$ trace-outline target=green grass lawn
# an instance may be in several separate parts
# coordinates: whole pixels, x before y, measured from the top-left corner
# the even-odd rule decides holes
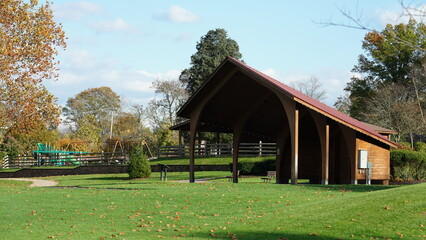
[[[426,237],[426,184],[422,184],[398,187],[391,186],[339,185],[281,185],[257,182],[242,182],[238,184],[213,182],[191,184],[173,182],[189,178],[187,173],[170,173],[169,182],[159,182],[156,173],[149,179],[129,180],[126,174],[92,175],[52,177],[48,178],[59,181],[61,186],[79,186],[85,188],[29,188],[27,183],[23,182],[0,180],[0,239],[162,239],[332,239],[422,239]],[[197,178],[230,174],[226,172],[196,172]]]

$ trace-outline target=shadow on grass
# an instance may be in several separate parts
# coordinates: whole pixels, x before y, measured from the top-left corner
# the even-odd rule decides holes
[[[302,186],[310,188],[320,188],[324,190],[336,191],[343,192],[341,191],[350,192],[369,192],[374,191],[385,190],[394,188],[399,186],[371,185],[325,185],[305,184],[307,185],[302,185]]]
[[[231,234],[224,234],[204,233],[195,233],[187,237],[193,237],[199,239],[228,239],[226,240],[233,239],[256,240],[260,239],[269,240],[269,239],[274,240],[291,240],[295,239],[300,240],[335,240],[343,238],[338,238],[327,236],[322,236],[318,234],[313,233],[309,234],[305,234],[301,233],[302,234],[280,233],[256,232],[235,231]]]
[[[96,177],[86,178],[83,180],[101,180],[114,181],[118,181],[133,180],[129,177],[115,176],[111,176],[107,177]]]

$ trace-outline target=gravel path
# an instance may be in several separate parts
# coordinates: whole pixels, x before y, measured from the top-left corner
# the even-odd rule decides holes
[[[33,179],[19,178],[2,178],[0,179],[6,180],[10,180],[25,181],[29,181],[34,182],[29,186],[32,187],[43,187],[54,186],[58,184],[57,182],[50,180]]]

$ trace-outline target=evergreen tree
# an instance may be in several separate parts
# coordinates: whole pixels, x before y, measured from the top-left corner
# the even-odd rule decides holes
[[[191,67],[182,71],[179,80],[183,82],[186,86],[186,89],[192,96],[198,89],[208,78],[224,59],[228,56],[230,56],[241,61],[242,55],[239,51],[239,47],[236,41],[228,37],[226,29],[219,28],[217,29],[208,31],[206,35],[202,36],[196,47],[197,52],[191,56]]]
[[[147,157],[144,155],[141,147],[136,147],[131,151],[128,167],[128,171],[129,177],[133,179],[136,178],[145,178],[150,176],[151,174],[151,168],[149,164],[148,163]]]

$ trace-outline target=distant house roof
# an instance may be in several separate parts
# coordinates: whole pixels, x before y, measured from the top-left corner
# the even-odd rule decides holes
[[[261,84],[275,89],[291,98],[298,103],[311,109],[327,117],[353,129],[361,133],[365,134],[390,146],[397,147],[396,143],[389,140],[377,132],[370,126],[357,120],[306,95],[269,76],[247,65],[246,64],[231,57],[227,57],[216,70],[212,75],[182,107],[178,112],[178,116],[189,118],[190,109],[204,96],[200,94],[209,83],[216,75],[221,74],[221,71],[227,71],[233,67],[242,72]]]
[[[381,134],[397,134],[397,131],[385,128],[371,124],[364,122],[362,122],[363,124],[377,132]]]

